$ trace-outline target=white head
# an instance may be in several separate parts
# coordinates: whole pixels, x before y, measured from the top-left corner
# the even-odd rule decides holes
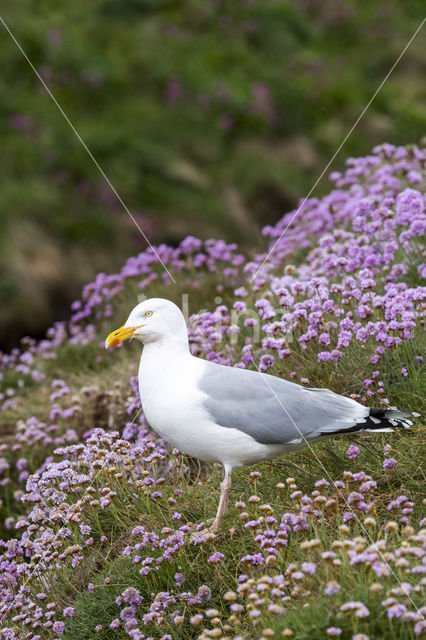
[[[165,341],[170,342],[176,342],[181,344],[187,348],[188,342],[187,328],[184,317],[178,306],[169,300],[158,298],[151,298],[137,305],[131,312],[128,318],[123,326],[109,334],[105,342],[105,348],[116,346],[125,340],[132,338],[136,338],[144,343],[161,342]]]

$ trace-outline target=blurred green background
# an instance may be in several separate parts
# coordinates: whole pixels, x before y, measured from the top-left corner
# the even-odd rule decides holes
[[[2,0],[1,15],[152,242],[176,244],[187,234],[237,241],[246,248],[260,244],[262,226],[276,221],[308,191],[422,20],[424,2],[360,0],[192,0],[185,2],[161,0]],[[51,321],[66,317],[69,303],[98,271],[116,272],[126,258],[147,245],[4,28],[0,24],[0,98],[2,157],[0,196],[0,347],[11,348],[25,332],[41,336]],[[423,28],[330,169],[342,168],[346,156],[366,154],[376,143],[419,143],[426,130],[424,79],[425,32]],[[325,193],[330,186],[324,177],[313,195]]]

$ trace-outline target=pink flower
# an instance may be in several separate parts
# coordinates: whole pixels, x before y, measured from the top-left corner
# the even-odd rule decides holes
[[[396,466],[397,462],[394,458],[388,458],[383,461],[383,468],[386,469],[392,469]]]
[[[64,622],[60,621],[56,621],[53,625],[53,631],[58,634],[62,634],[65,626]]]
[[[208,563],[212,564],[216,564],[225,558],[224,554],[218,551],[217,551],[211,555],[208,559]]]
[[[348,448],[346,453],[349,458],[352,459],[356,458],[359,455],[360,451],[359,447],[355,445],[351,444]]]
[[[316,569],[316,564],[312,562],[304,562],[301,564],[301,568],[303,572],[309,574],[309,575],[313,575],[315,573]]]
[[[334,595],[339,591],[341,587],[339,583],[333,580],[328,582],[324,590],[324,592],[328,595]]]

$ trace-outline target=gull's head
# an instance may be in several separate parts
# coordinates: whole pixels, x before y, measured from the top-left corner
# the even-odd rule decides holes
[[[105,341],[105,348],[113,347],[130,338],[135,338],[145,343],[164,340],[183,341],[187,344],[187,329],[184,317],[178,306],[169,300],[158,298],[151,298],[137,305],[131,312],[128,318],[123,326],[109,334]]]

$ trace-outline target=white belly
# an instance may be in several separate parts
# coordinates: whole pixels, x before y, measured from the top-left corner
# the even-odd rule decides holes
[[[149,424],[164,440],[184,453],[207,462],[219,462],[230,467],[252,464],[274,457],[293,447],[282,445],[268,445],[260,444],[250,436],[239,430],[216,425],[202,403],[204,397],[202,392],[197,390],[194,378],[198,375],[197,371],[187,371],[178,375],[174,372],[165,370],[156,377],[151,367],[149,378],[145,376],[142,366],[139,375],[139,386],[142,405],[145,416]]]

